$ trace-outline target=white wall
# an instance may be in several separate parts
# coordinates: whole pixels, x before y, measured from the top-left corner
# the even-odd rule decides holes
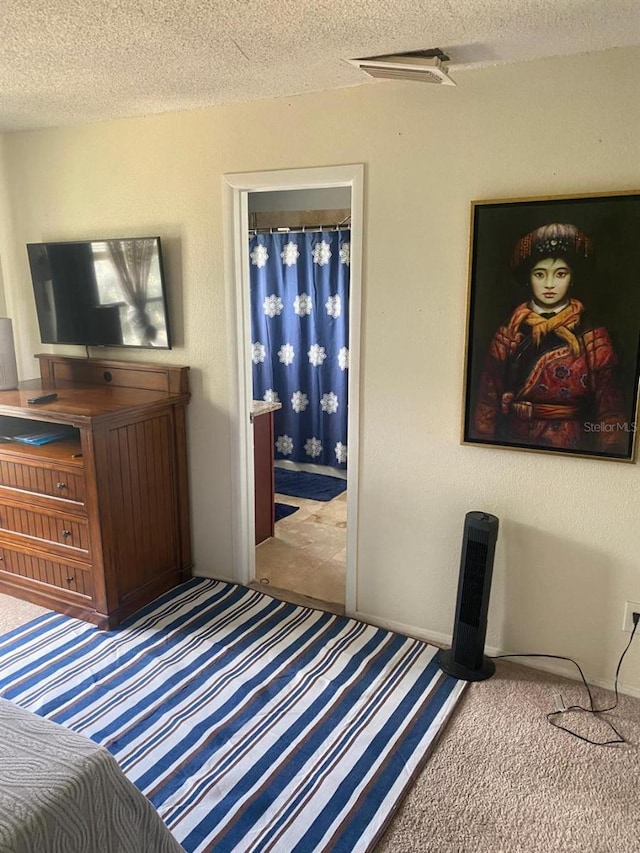
[[[22,378],[36,374],[32,354],[40,349],[24,245],[28,241],[157,232],[163,239],[176,348],[155,358],[191,365],[193,398],[189,411],[194,549],[197,573],[232,578],[229,447],[232,424],[230,313],[223,274],[221,174],[359,162],[366,163],[361,430],[359,567],[357,590],[358,612],[436,636],[451,633],[464,513],[477,508],[497,514],[501,521],[487,640],[493,648],[571,655],[579,659],[590,678],[610,683],[626,635],[620,631],[624,600],[640,600],[639,466],[460,445],[470,200],[638,188],[637,143],[640,133],[637,87],[640,52],[631,50],[458,73],[457,89],[385,82],[335,92],[4,137],[4,153],[12,216],[11,229],[2,228],[1,258],[9,313],[14,319]],[[639,640],[621,675],[627,689],[640,690]]]

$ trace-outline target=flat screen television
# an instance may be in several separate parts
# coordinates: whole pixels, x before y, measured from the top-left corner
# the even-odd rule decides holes
[[[137,238],[27,244],[27,248],[40,333],[42,343],[91,346],[134,347],[170,349],[171,345],[160,237]]]

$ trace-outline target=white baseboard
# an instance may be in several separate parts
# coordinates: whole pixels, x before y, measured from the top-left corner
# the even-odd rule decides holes
[[[452,640],[452,635],[435,632],[421,629],[392,620],[386,620],[358,610],[352,615],[356,618],[383,628],[417,638],[441,647],[450,647]],[[576,667],[568,662],[563,662],[542,658],[519,658],[515,656],[511,660],[516,663],[546,672],[568,678],[572,680],[582,682],[580,675]],[[604,679],[592,677],[585,671],[585,676],[589,685],[614,691],[614,679]],[[640,699],[640,688],[619,683],[617,692]],[[517,655],[509,650],[486,646],[484,651],[488,656],[509,655]]]
[[[392,620],[383,619],[361,611],[357,611],[352,614],[348,614],[359,620],[393,631],[403,634],[444,647],[450,647],[453,636],[421,629]]]
[[[552,659],[539,658],[519,658],[516,653],[487,646],[485,650],[489,656],[506,655],[516,655],[508,659],[516,663],[553,674],[565,677],[582,683],[582,679],[576,667],[569,662],[556,661]],[[589,685],[603,688],[612,691],[614,690],[614,679],[605,679],[594,677],[585,672],[585,677]],[[618,693],[640,698],[640,688],[618,682]]]

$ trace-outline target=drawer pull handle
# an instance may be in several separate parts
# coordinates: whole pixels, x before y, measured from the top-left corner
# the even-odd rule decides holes
[[[74,582],[75,578],[72,576],[67,576],[65,579],[68,585]]]
[[[62,490],[67,488],[67,487],[66,483],[60,482],[58,482],[56,483],[56,487],[58,490]]]
[[[71,531],[64,529],[61,532],[62,537],[65,539],[71,536]]]

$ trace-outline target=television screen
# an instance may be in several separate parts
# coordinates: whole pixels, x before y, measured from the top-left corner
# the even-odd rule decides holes
[[[171,349],[160,241],[159,237],[27,244],[36,307],[42,343]]]

